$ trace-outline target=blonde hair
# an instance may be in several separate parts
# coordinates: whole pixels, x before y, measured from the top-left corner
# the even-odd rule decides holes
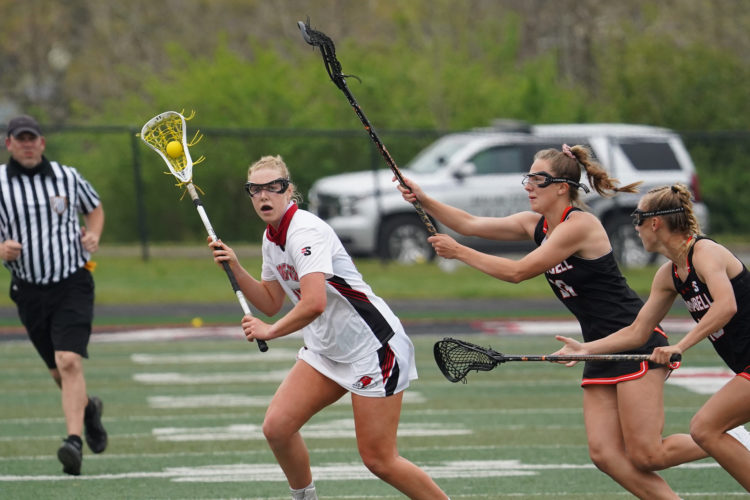
[[[579,183],[581,176],[581,168],[585,171],[590,185],[600,196],[609,197],[619,192],[634,193],[638,191],[638,186],[643,182],[637,182],[621,187],[616,187],[619,182],[616,178],[611,178],[603,167],[594,159],[593,154],[588,147],[581,145],[576,145],[571,147],[563,146],[570,154],[553,148],[538,151],[534,156],[534,160],[547,160],[550,164],[551,174],[557,177],[561,177]],[[569,189],[571,204],[582,206],[586,206],[579,198],[578,189]]]
[[[686,185],[679,183],[671,186],[667,185],[654,188],[648,191],[641,199],[640,205],[642,210],[647,212],[681,208],[683,211],[671,214],[661,215],[666,223],[668,229],[672,232],[682,233],[688,236],[693,235],[702,235],[700,225],[693,211],[692,194]]]
[[[291,200],[295,202],[299,205],[303,199],[302,195],[297,191],[296,186],[291,180],[291,176],[288,167],[280,155],[272,156],[268,155],[262,157],[258,160],[249,166],[247,174],[248,180],[253,173],[260,170],[267,169],[275,170],[279,173],[281,178],[289,180],[289,188],[291,191]]]

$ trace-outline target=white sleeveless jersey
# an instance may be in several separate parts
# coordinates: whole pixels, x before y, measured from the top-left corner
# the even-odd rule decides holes
[[[262,245],[263,264],[261,277],[263,281],[278,281],[294,305],[299,302],[300,290],[299,279],[309,273],[320,272],[324,274],[326,281],[327,304],[324,313],[302,329],[305,346],[312,351],[339,362],[355,361],[381,348],[396,332],[403,329],[398,319],[383,300],[374,294],[369,285],[363,281],[351,258],[330,226],[312,213],[298,209],[292,218],[287,231],[284,248],[269,240],[265,232]]]

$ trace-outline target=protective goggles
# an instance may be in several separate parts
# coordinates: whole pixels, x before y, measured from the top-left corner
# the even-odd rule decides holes
[[[248,182],[245,185],[245,190],[251,198],[260,193],[264,190],[270,193],[274,193],[283,194],[288,188],[290,183],[289,179],[280,178],[263,184],[259,184]]]
[[[525,174],[521,182],[524,187],[529,183],[537,187],[542,188],[546,187],[554,183],[566,183],[576,188],[582,189],[585,193],[589,193],[589,188],[585,185],[567,178],[554,177],[548,173],[543,171]]]
[[[633,225],[639,227],[644,223],[645,219],[656,216],[672,214],[677,213],[684,212],[684,207],[678,207],[676,208],[667,209],[652,211],[645,212],[638,209],[634,210],[631,214]]]

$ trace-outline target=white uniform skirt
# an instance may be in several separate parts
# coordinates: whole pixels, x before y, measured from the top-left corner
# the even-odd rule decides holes
[[[326,377],[332,380],[347,390],[359,395],[370,397],[386,397],[402,391],[409,386],[410,381],[418,378],[415,360],[414,347],[408,336],[402,331],[397,331],[392,338],[377,351],[352,362],[337,362],[313,352],[306,347],[301,348],[298,353],[297,358],[307,363]]]

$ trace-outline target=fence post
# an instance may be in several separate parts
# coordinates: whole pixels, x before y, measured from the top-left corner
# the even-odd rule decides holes
[[[147,216],[143,193],[144,189],[141,173],[141,167],[139,143],[137,135],[140,131],[132,127],[129,131],[133,160],[134,187],[135,192],[138,228],[141,244],[141,248],[142,260],[149,261]]]

